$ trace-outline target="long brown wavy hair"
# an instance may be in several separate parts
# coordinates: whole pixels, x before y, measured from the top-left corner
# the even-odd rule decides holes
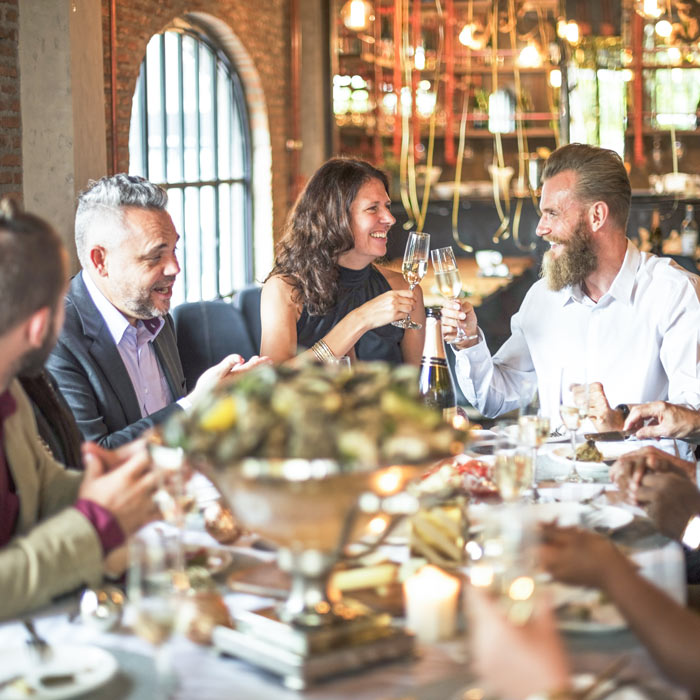
[[[351,228],[350,207],[361,187],[372,178],[381,181],[388,193],[388,180],[385,174],[365,161],[349,158],[333,158],[321,166],[310,179],[299,196],[287,219],[283,236],[276,247],[276,263],[269,276],[282,275],[288,278],[293,288],[293,301],[305,306],[310,314],[322,315],[334,306],[337,300],[339,269],[337,258],[354,247],[354,240]]]

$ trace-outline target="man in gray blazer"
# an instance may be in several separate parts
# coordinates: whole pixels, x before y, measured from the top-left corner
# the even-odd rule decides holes
[[[140,177],[119,174],[92,182],[79,198],[75,226],[76,249],[83,269],[72,281],[66,299],[65,324],[47,365],[75,416],[83,438],[108,447],[115,447],[137,438],[146,429],[159,424],[174,412],[187,407],[214,384],[234,371],[248,368],[258,362],[257,357],[244,364],[240,355],[230,355],[202,375],[192,393],[188,395],[175,337],[173,321],[169,313],[173,285],[180,269],[176,256],[176,247],[179,237],[166,209],[167,195],[163,189]]]

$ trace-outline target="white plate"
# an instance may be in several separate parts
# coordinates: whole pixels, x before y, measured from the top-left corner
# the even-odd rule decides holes
[[[649,695],[636,685],[629,685],[626,683],[621,687],[615,688],[615,678],[600,684],[591,695],[585,696],[591,700],[649,700]],[[577,674],[572,677],[572,683],[574,690],[581,692],[591,687],[596,680],[596,676],[592,674]]]
[[[611,464],[621,456],[640,449],[644,446],[638,441],[627,441],[625,442],[595,442],[596,446],[603,456],[602,462],[587,462],[577,461],[577,468],[582,465],[586,467],[598,466],[598,468],[604,468],[604,466]],[[571,446],[568,444],[553,448],[547,452],[548,455],[563,462],[570,464],[571,460]]]
[[[569,586],[556,582],[550,582],[542,586],[549,594],[556,612],[557,626],[562,631],[578,633],[595,634],[618,632],[627,628],[627,624],[614,605],[609,602],[601,603],[600,592],[591,589]],[[589,619],[579,619],[566,617],[565,608],[570,605],[580,606],[588,611]]]
[[[584,525],[590,529],[599,530],[603,530],[607,532],[612,532],[621,528],[633,521],[634,515],[629,511],[619,507],[613,506],[599,506],[592,509],[584,515]]]
[[[14,684],[4,687],[0,692],[0,699],[5,700],[28,697],[45,700],[56,700],[78,696],[100,687],[108,682],[114,675],[119,667],[113,655],[100,647],[83,645],[63,645],[52,647],[52,658],[46,662],[39,664],[34,661],[25,647],[16,647],[0,650],[0,683],[22,673],[23,680],[34,691],[30,694],[22,693]],[[41,679],[51,675],[56,676],[74,676],[67,682],[51,687],[46,687],[41,683]]]
[[[607,485],[599,483],[585,483],[563,482],[559,485],[554,487],[547,487],[537,488],[541,502],[574,501],[592,500],[603,494]]]

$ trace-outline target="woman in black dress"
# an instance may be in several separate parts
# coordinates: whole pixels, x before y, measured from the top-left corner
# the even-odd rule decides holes
[[[358,360],[384,360],[395,364],[404,362],[419,365],[424,339],[424,330],[403,330],[389,324],[409,314],[421,324],[425,318],[422,294],[419,285],[411,292],[400,273],[375,265],[376,260],[386,255],[387,235],[395,220],[389,210],[388,183],[385,174],[362,160],[336,158],[328,161],[314,174],[299,197],[288,219],[284,235],[277,247],[276,264],[262,288],[261,313],[262,330],[261,353],[278,363],[296,357],[299,351],[307,351],[320,360],[328,360],[345,355]]]

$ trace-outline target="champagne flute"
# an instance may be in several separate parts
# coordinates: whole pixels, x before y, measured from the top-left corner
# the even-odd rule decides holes
[[[402,270],[403,276],[412,291],[425,275],[427,270],[430,234],[419,232],[410,232],[408,238],[403,259]],[[409,313],[406,318],[392,322],[393,325],[406,329],[420,329],[422,325],[411,320]]]
[[[560,416],[564,425],[570,433],[572,453],[572,467],[569,473],[565,476],[557,478],[557,481],[580,483],[588,481],[577,472],[576,447],[576,432],[581,426],[583,421],[587,418],[589,401],[588,383],[585,378],[579,385],[571,381],[565,369],[562,369],[560,388]]]
[[[454,300],[458,299],[462,289],[462,283],[461,278],[452,247],[445,247],[431,250],[431,258],[435,274],[436,281],[440,294],[447,299]],[[452,342],[459,342],[467,337],[462,328],[458,326],[455,338]]]

